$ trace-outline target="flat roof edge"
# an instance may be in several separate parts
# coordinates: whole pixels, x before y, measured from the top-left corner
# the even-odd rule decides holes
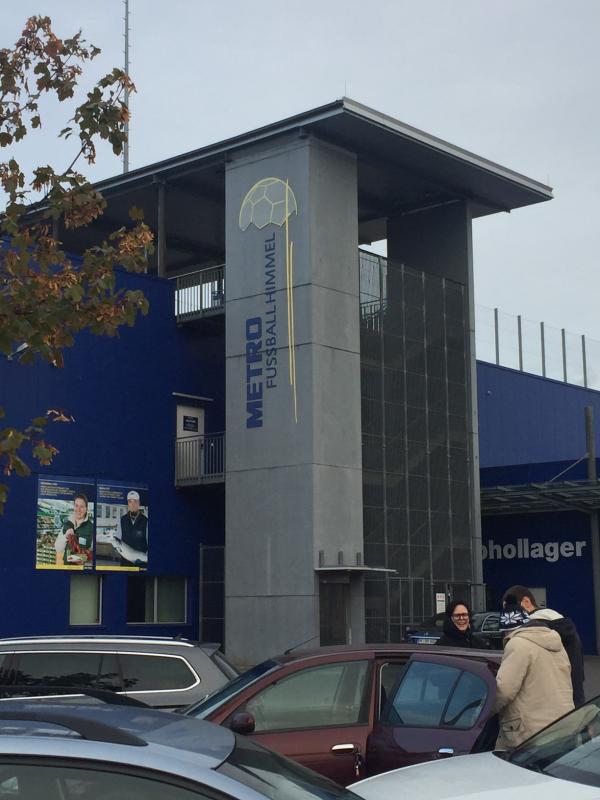
[[[539,193],[546,199],[553,199],[553,189],[549,186],[503,166],[419,129],[402,122],[386,114],[379,112],[345,96],[342,100],[344,109],[355,116],[365,119],[402,136],[419,142],[443,153],[495,174],[495,175],[511,182],[515,182],[532,191]]]

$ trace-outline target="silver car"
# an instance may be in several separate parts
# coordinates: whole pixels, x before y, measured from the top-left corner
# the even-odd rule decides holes
[[[221,653],[217,644],[205,644],[167,637],[58,636],[0,639],[0,696],[12,696],[16,693],[26,694],[29,688],[37,694],[52,693],[58,690],[83,688],[109,690],[134,697],[153,707],[172,709],[189,705],[218,689],[238,674]]]
[[[14,701],[0,705],[0,797],[18,800],[192,800],[196,798],[221,800],[357,800],[353,794],[322,777],[222,727],[193,718],[137,707],[105,705],[70,706]]]

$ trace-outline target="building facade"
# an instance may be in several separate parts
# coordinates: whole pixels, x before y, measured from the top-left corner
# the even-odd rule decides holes
[[[60,404],[79,420],[72,433],[60,431],[61,455],[51,470],[14,488],[10,509],[2,523],[30,543],[32,501],[47,562],[80,485],[94,497],[95,550],[84,566],[67,557],[67,570],[34,568],[32,603],[52,586],[62,592],[60,629],[64,629],[67,581],[85,592],[95,582],[112,611],[101,619],[114,633],[137,623],[159,625],[184,612],[183,631],[224,642],[231,659],[244,664],[297,645],[400,638],[402,625],[433,611],[435,593],[470,593],[477,605],[484,602],[479,494],[478,435],[473,294],[472,226],[479,216],[551,199],[548,187],[345,99],[259,130],[101,183],[108,204],[103,226],[123,224],[130,205],[141,207],[158,238],[151,275],[122,280],[141,282],[152,295],[150,316],[115,344],[81,339],[65,371],[47,378],[50,368],[32,367],[37,408]],[[138,493],[148,520],[147,559],[118,551],[118,520],[130,513],[129,492]],[[75,253],[102,237],[103,228],[61,232],[65,246]],[[4,363],[11,401],[25,391],[20,365]],[[387,260],[359,250],[361,245],[387,239]],[[33,569],[24,549],[17,558],[23,579]],[[7,563],[15,566],[7,536]]]

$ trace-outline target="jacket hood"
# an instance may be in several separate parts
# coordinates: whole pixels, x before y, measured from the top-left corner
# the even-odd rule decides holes
[[[533,620],[527,625],[520,627],[506,636],[507,641],[517,637],[524,639],[545,649],[551,652],[559,652],[562,648],[562,644],[560,636],[557,632],[551,629],[541,621],[537,625]]]
[[[540,608],[530,613],[530,618],[534,619],[538,619],[552,621],[556,620],[563,619],[564,616],[552,609],[546,608]]]

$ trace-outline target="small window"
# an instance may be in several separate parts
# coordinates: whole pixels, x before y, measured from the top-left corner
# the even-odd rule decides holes
[[[168,576],[152,577],[135,575],[128,578],[127,604],[127,623],[185,623],[187,619],[187,578],[179,576]]]
[[[70,575],[70,602],[69,625],[97,625],[101,623],[102,595],[102,579],[100,575]]]
[[[486,617],[482,627],[482,631],[499,631],[500,615],[494,614]]]
[[[284,678],[268,687],[247,702],[245,709],[255,718],[255,732],[264,731],[359,724],[363,719],[365,681],[368,669],[368,661],[355,661],[330,664],[325,666],[305,669]]]
[[[98,504],[97,507],[97,517],[100,518],[103,516],[103,511],[104,507],[102,504]]]
[[[112,518],[115,519],[117,518],[117,508],[118,507],[114,506],[112,508]]]
[[[129,691],[152,691],[182,689],[190,688],[198,682],[198,678],[183,658],[178,657],[138,654],[124,654],[119,655],[122,670],[124,687]]]
[[[383,709],[388,699],[391,695],[393,689],[406,667],[406,663],[394,662],[383,664],[380,669],[380,714]]]
[[[14,683],[32,686],[95,687],[100,670],[101,654],[85,652],[41,652],[17,653],[14,671]]]

